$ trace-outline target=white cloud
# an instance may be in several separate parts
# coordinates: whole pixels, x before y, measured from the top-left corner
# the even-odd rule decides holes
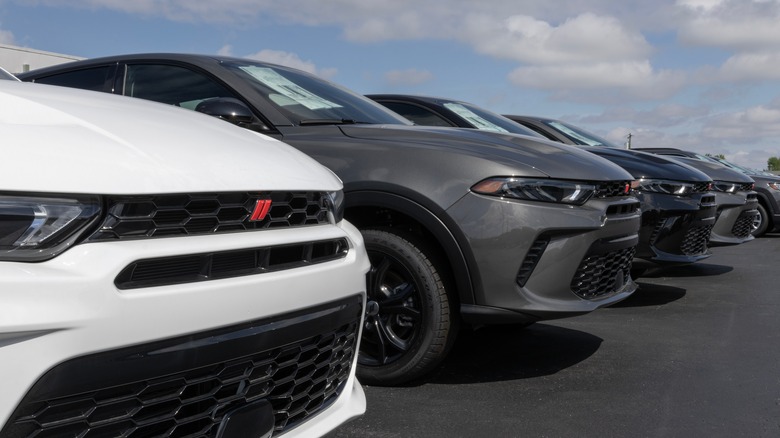
[[[717,78],[724,81],[742,81],[765,80],[780,80],[780,51],[775,52],[751,53],[744,53],[733,56],[726,61],[721,67]],[[778,32],[780,35],[780,28]]]
[[[653,100],[668,98],[685,85],[686,79],[684,74],[672,71],[654,71],[648,60],[623,62],[519,67],[508,75],[513,84],[547,90],[560,97],[576,98],[579,93],[585,91],[583,98],[590,98],[602,102],[608,101],[617,102],[639,98]],[[588,90],[597,90],[595,95]]]
[[[388,84],[393,85],[418,85],[429,81],[433,79],[433,75],[430,71],[424,70],[413,69],[399,70],[395,70],[385,73],[385,79]]]
[[[558,26],[528,16],[516,15],[498,21],[495,16],[482,15],[466,17],[462,38],[479,52],[495,57],[510,59],[525,63],[540,64],[566,64],[602,62],[621,62],[645,59],[652,50],[650,46],[641,34],[626,28],[615,18],[586,13],[566,20]]]
[[[632,107],[622,106],[612,107],[597,115],[585,116],[578,119],[583,123],[603,123],[630,122],[638,126],[666,128],[683,124],[689,123],[709,114],[710,110],[706,107],[695,107],[673,103],[664,103],[653,108],[645,110],[638,110]]]
[[[2,29],[0,29],[0,44],[4,44],[13,45],[15,44],[15,41],[13,33],[11,31],[7,31]]]
[[[319,69],[312,61],[304,61],[296,54],[288,52],[268,49],[265,49],[258,52],[244,56],[243,57],[250,59],[277,64],[298,69],[326,78],[332,77],[337,73],[337,69],[331,68]],[[219,51],[223,51],[226,48],[224,47]]]
[[[708,46],[740,51],[753,51],[765,49],[776,49],[780,41],[780,33],[777,28],[777,24],[780,19],[780,2],[774,1],[741,0],[713,2],[712,7],[688,9],[689,17],[687,21],[682,22],[678,34],[681,41],[693,45]]]

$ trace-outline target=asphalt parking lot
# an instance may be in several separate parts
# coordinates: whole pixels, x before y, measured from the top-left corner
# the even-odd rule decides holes
[[[713,248],[713,257],[694,265],[651,272],[638,280],[640,288],[632,297],[616,305],[579,317],[536,324],[524,329],[502,326],[484,328],[464,336],[444,364],[425,380],[405,387],[391,388],[364,386],[369,404],[365,415],[330,434],[329,438],[366,437],[780,437],[780,290],[777,277],[780,260],[780,234],[772,234],[738,246]]]

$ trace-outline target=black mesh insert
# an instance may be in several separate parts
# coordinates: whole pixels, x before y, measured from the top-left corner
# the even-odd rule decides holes
[[[239,250],[140,260],[132,263],[122,270],[115,280],[115,285],[120,289],[128,289],[194,282],[257,274],[294,268],[344,258],[350,249],[345,238]]]
[[[583,259],[571,282],[572,291],[583,299],[592,299],[615,293],[627,282],[631,280],[630,269],[636,249],[635,245],[627,248],[613,250],[602,254],[589,254]]]
[[[699,225],[697,226],[692,226],[686,233],[680,247],[682,253],[686,255],[697,255],[706,253],[707,249],[707,244],[710,238],[711,232],[713,225]]]

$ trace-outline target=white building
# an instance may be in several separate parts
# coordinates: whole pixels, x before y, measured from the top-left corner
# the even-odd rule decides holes
[[[84,58],[75,56],[60,54],[4,44],[0,44],[0,66],[9,72],[14,73],[19,73],[72,61],[79,60]]]

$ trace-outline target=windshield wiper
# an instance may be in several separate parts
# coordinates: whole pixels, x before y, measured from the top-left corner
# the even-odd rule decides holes
[[[323,125],[339,125],[354,124],[359,123],[352,119],[347,119],[341,118],[343,119],[313,119],[301,120],[299,123],[300,126]]]

